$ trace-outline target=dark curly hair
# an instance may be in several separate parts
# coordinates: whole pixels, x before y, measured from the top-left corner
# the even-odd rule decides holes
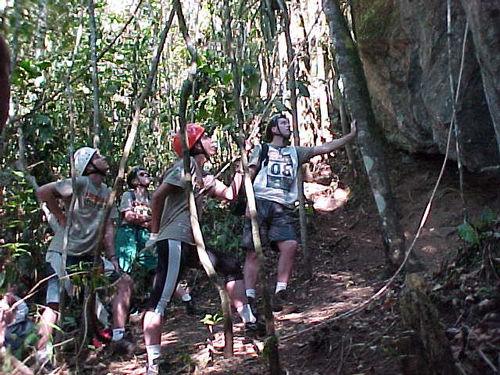
[[[133,179],[137,177],[138,172],[142,170],[145,171],[146,171],[146,169],[140,166],[134,166],[130,171],[127,176],[127,183],[129,187],[129,188],[134,189],[135,187],[132,182]]]
[[[278,124],[278,120],[282,118],[287,119],[286,115],[282,113],[277,113],[279,114],[276,114],[270,119],[266,128],[264,141],[267,142],[271,142],[273,137],[272,131],[272,127],[277,126]]]

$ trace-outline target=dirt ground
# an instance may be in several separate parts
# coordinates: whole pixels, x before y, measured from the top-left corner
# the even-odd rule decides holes
[[[299,254],[295,273],[290,284],[292,300],[299,310],[293,313],[275,313],[274,317],[279,341],[280,364],[287,375],[366,374],[402,374],[399,346],[406,330],[401,323],[398,298],[403,282],[403,278],[397,278],[386,294],[362,311],[346,319],[336,318],[366,300],[378,291],[392,274],[388,271],[377,213],[369,192],[368,184],[361,177],[356,184],[351,175],[346,172],[340,175],[339,187],[350,190],[349,200],[331,213],[315,213],[309,228],[309,246],[312,257],[313,277],[306,280],[302,267],[303,255]],[[179,303],[174,303],[167,313],[162,340],[162,347],[169,374],[231,375],[268,373],[263,340],[246,338],[242,333],[242,323],[234,323],[234,357],[225,360],[222,353],[223,343],[222,324],[215,325],[214,331],[215,341],[209,342],[207,328],[200,322],[200,317],[187,316]],[[448,164],[423,231],[414,249],[426,269],[423,274],[429,282],[439,273],[460,246],[457,228],[463,221],[462,199],[455,165]],[[409,244],[416,232],[440,171],[442,160],[425,157],[398,155],[394,157],[391,177],[399,203],[402,228]],[[123,358],[110,356],[108,348],[102,347],[91,353],[82,366],[85,373],[100,374],[143,374],[146,358],[140,323],[131,323],[129,328],[137,344],[134,355]],[[466,174],[464,188],[467,213],[474,220],[486,206],[498,213],[500,209],[497,178]],[[202,276],[193,292],[197,305],[211,312],[216,312],[218,303],[217,293]],[[270,286],[274,284],[276,254],[270,253],[267,262]],[[485,365],[486,373],[493,368]]]

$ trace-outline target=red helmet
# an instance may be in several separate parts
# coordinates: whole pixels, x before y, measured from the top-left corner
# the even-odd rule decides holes
[[[205,131],[205,128],[195,123],[191,123],[186,125],[186,129],[187,145],[189,151],[194,145],[201,137]],[[182,157],[181,135],[180,131],[175,134],[173,141],[173,147],[175,152],[181,157]]]

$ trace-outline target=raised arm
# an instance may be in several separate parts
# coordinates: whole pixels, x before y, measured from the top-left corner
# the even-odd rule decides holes
[[[350,133],[338,139],[333,140],[333,141],[322,144],[323,145],[313,147],[313,156],[321,155],[322,154],[329,153],[337,149],[342,147],[353,140],[355,138],[357,130],[356,124],[356,120],[351,121],[351,129]]]
[[[63,212],[58,202],[59,199],[62,198],[58,192],[55,187],[55,183],[54,182],[43,185],[36,189],[35,193],[39,200],[46,203],[47,207],[57,220],[60,226],[65,227],[66,223],[66,217]]]
[[[226,186],[222,181],[215,179],[214,183],[214,187],[210,191],[213,196],[224,200],[233,201],[237,196],[241,188],[243,179],[243,175],[242,170],[238,169],[235,174],[231,183],[230,186]]]

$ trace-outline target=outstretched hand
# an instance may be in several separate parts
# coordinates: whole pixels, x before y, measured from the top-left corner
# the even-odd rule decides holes
[[[351,132],[353,135],[356,134],[357,131],[356,120],[353,120],[350,125],[351,128]]]

